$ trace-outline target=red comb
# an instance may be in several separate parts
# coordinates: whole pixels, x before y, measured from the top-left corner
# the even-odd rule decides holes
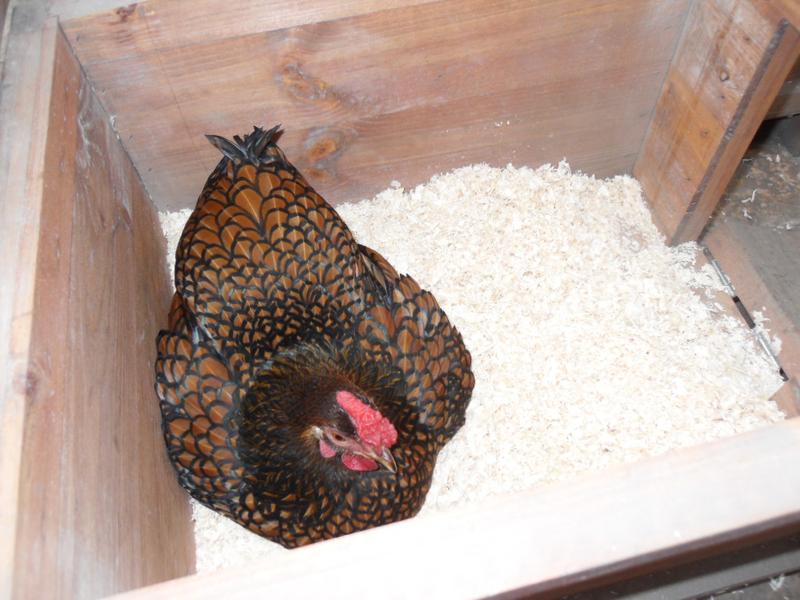
[[[397,432],[392,423],[377,410],[363,402],[349,391],[341,390],[336,392],[336,399],[338,403],[349,415],[355,424],[358,435],[361,440],[378,449],[391,447],[397,441]]]

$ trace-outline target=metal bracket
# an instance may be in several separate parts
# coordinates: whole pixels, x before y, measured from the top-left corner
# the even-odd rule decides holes
[[[709,263],[715,272],[724,290],[733,300],[738,310],[753,334],[759,346],[761,346],[785,382],[788,378],[771,346],[768,336],[762,331],[757,328],[751,314],[741,301],[729,277],[725,274],[720,265],[706,245],[700,244],[704,254]]]

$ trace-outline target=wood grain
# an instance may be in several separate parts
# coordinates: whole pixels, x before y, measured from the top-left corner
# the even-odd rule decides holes
[[[35,280],[42,190],[42,172],[47,137],[48,113],[53,77],[56,26],[54,21],[46,25],[42,22],[32,29],[9,30],[4,41],[3,92],[0,96],[0,188],[7,199],[0,214],[0,237],[3,241],[3,251],[0,256],[0,361],[5,375],[0,382],[0,514],[3,530],[0,540],[0,598],[9,598],[12,592],[13,564],[15,559],[24,423],[27,399],[33,391],[29,368],[31,330],[33,322]]]
[[[89,14],[75,20],[60,12],[65,21],[64,28],[85,67],[100,63],[138,57],[142,52],[159,52],[173,48],[220,42],[245,36],[372,13],[384,10],[430,2],[435,0],[318,0],[302,3],[289,0],[273,1],[267,4],[260,0],[237,0],[233,2],[221,2],[217,0],[152,0],[148,2],[124,4],[118,1],[119,6],[99,14]],[[63,11],[71,0],[51,0]],[[85,4],[86,0],[72,1],[77,4]],[[96,0],[108,2],[114,0]]]
[[[475,162],[533,164],[568,159],[574,167],[602,175],[631,171],[689,2],[583,0],[483,2],[478,0],[447,0],[386,8],[369,14],[370,4],[341,5],[342,15],[323,2],[320,9],[295,10],[242,1],[199,1],[197,17],[213,12],[216,17],[194,32],[195,12],[186,20],[177,3],[156,2],[139,5],[125,21],[113,12],[65,23],[68,36],[158,206],[171,209],[191,206],[219,154],[202,138],[205,133],[228,135],[247,131],[252,124],[283,123],[286,131],[282,144],[290,157],[332,203],[369,197],[396,179],[410,187],[443,170]],[[235,28],[216,27],[240,18],[246,8],[248,17]]]
[[[774,0],[769,4],[796,29],[800,29],[800,3],[796,0]]]
[[[56,17],[61,21],[68,19],[73,19],[83,17],[100,12],[105,12],[114,11],[120,8],[126,8],[136,3],[129,0],[25,0],[26,3],[37,5],[43,7],[48,16]]]
[[[680,555],[714,547],[732,549],[752,536],[768,536],[800,526],[800,469],[786,469],[800,458],[800,418],[767,428],[583,477],[577,480],[504,497],[427,519],[419,518],[328,541],[243,567],[171,582],[119,596],[126,599],[291,597],[296,598],[338,598],[369,597],[379,588],[381,598],[482,598],[504,593],[513,598],[546,593],[558,598],[557,590],[602,576],[610,579],[657,563],[664,569]],[[407,562],[413,557],[413,577],[403,577],[387,587],[387,566]]]
[[[64,541],[52,533],[53,527],[39,527],[39,523],[50,521],[60,529],[68,515],[61,505],[62,479],[53,475],[62,470],[63,449],[67,449],[70,435],[64,391],[70,380],[69,356],[65,350],[69,347],[68,323],[71,316],[68,303],[71,270],[72,220],[62,216],[72,212],[76,181],[74,169],[61,169],[62,164],[69,165],[79,146],[74,121],[78,108],[81,85],[79,73],[74,65],[63,59],[65,48],[55,27],[54,65],[44,168],[41,176],[43,188],[38,236],[36,278],[27,383],[24,438],[19,487],[19,511],[15,562],[14,597],[33,597],[39,592],[53,594],[55,589],[42,586],[38,577],[25,577],[23,573],[38,573],[41,565],[51,565],[59,569],[59,547]],[[62,575],[50,581],[64,580]]]
[[[168,305],[170,288],[164,264],[164,246],[150,202],[133,167],[112,130],[108,118],[89,87],[63,35],[55,36],[55,61],[44,164],[42,198],[21,459],[13,587],[15,598],[92,598],[189,573],[194,565],[192,530],[186,496],[178,489],[161,440],[159,411],[153,390],[153,340]]]
[[[711,0],[694,3],[681,43],[672,62],[666,81],[634,170],[652,207],[657,221],[671,243],[678,243],[698,238],[752,138],[800,52],[800,34],[777,10],[778,5],[760,0],[735,2],[727,0]]]

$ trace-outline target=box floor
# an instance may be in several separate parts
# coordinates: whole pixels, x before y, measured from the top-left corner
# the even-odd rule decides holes
[[[693,281],[698,275],[683,263],[694,256],[693,248],[667,249],[652,223],[635,181],[624,178],[602,181],[570,173],[568,167],[499,171],[476,165],[447,174],[412,192],[392,187],[367,205],[340,205],[339,210],[359,241],[383,253],[400,272],[409,272],[435,294],[472,349],[477,385],[464,430],[443,451],[423,514],[480,500],[489,495],[524,489],[756,427],[769,421],[766,400],[773,390],[742,325],[717,320],[715,308],[705,309],[689,289],[694,288],[703,299],[707,282]],[[230,522],[195,508],[198,570],[202,572],[281,550]],[[185,215],[170,215],[177,235]],[[487,247],[505,249],[500,255],[485,252]],[[643,396],[639,386],[648,380],[648,393]],[[436,257],[459,255],[450,263]]]

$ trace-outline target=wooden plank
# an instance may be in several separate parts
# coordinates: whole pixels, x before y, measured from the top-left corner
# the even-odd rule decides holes
[[[800,525],[800,470],[786,467],[800,460],[800,419],[793,419],[764,429],[587,476],[574,481],[494,499],[481,504],[425,519],[414,519],[295,550],[288,554],[207,575],[185,578],[119,596],[126,599],[249,597],[336,598],[369,597],[379,591],[382,598],[481,598],[512,591],[511,597],[555,591],[597,577],[642,568],[658,560],[663,568],[681,554],[720,545],[732,547],[750,536]],[[413,574],[387,586],[387,577],[395,577],[392,565],[406,565]]]
[[[45,7],[47,15],[56,17],[60,20],[79,18],[96,13],[114,11],[120,8],[128,9],[133,3],[128,0],[25,0],[26,3],[38,4]]]
[[[87,83],[61,32],[55,38],[55,63],[44,169],[37,177],[44,185],[26,390],[12,595],[22,598],[92,598],[190,573],[194,564],[192,529],[186,496],[178,489],[161,440],[158,405],[153,393],[153,345],[158,323],[168,307],[169,287],[164,261],[164,248],[152,207],[132,164],[121,147],[104,112]]]
[[[122,428],[120,442],[128,449],[121,458],[124,464],[117,479],[118,493],[130,505],[125,508],[115,508],[111,519],[117,521],[120,513],[134,512],[140,522],[136,527],[125,526],[121,531],[128,562],[124,567],[127,586],[133,588],[195,572],[195,550],[194,529],[187,495],[177,482],[173,468],[167,458],[161,427],[161,414],[154,395],[155,341],[158,331],[165,326],[173,289],[166,265],[166,244],[154,205],[144,189],[135,167],[119,144],[111,127],[104,130],[110,145],[113,141],[124,160],[124,179],[131,184],[123,188],[131,191],[131,225],[133,233],[132,255],[135,259],[132,274],[132,296],[136,302],[132,312],[135,326],[129,339],[134,343],[126,352],[124,367],[137,375],[130,390],[123,399],[123,423],[132,424]],[[140,483],[131,489],[131,474]],[[117,313],[116,318],[126,320],[126,315]],[[121,255],[119,262],[124,264],[126,257]]]
[[[650,203],[657,221],[671,243],[678,243],[698,238],[754,134],[800,52],[800,33],[777,10],[778,5],[762,0],[735,2],[731,0],[710,0],[694,3],[680,46],[674,58],[634,170]]]
[[[0,361],[5,375],[0,381],[0,518],[4,532],[0,537],[0,598],[10,598],[18,515],[18,496],[26,399],[32,390],[29,375],[29,358],[34,296],[35,267],[38,249],[39,220],[42,192],[41,172],[43,168],[48,122],[48,110],[52,83],[55,36],[55,23],[43,29],[41,24],[32,30],[25,28],[25,19],[19,19],[19,30],[9,31],[4,42],[3,84],[0,99],[0,186],[6,200],[0,213],[0,237],[3,241],[3,251],[0,256],[0,332]]]
[[[693,560],[685,564],[651,573],[631,580],[616,582],[606,587],[593,587],[585,592],[567,596],[571,600],[667,600],[678,599],[759,600],[776,597],[792,598],[789,576],[785,580],[784,585],[774,597],[765,589],[770,578],[795,572],[800,564],[800,533],[760,543],[732,552],[699,560]],[[763,582],[762,589],[758,590],[758,582]],[[730,596],[722,590],[733,590]],[[736,589],[747,585],[746,590]]]
[[[782,17],[786,19],[795,29],[800,29],[800,3],[796,0],[773,0],[770,2]]]
[[[778,118],[793,115],[800,113],[800,59],[798,59],[783,85],[780,89],[766,117],[768,119]]]
[[[65,350],[69,345],[67,324],[71,315],[68,304],[71,267],[72,219],[62,217],[72,213],[76,182],[74,169],[65,168],[59,177],[60,165],[70,165],[79,148],[78,137],[74,121],[79,107],[80,75],[75,66],[62,58],[64,49],[55,25],[51,24],[54,41],[52,51],[55,58],[44,168],[40,175],[43,187],[39,224],[35,287],[26,396],[24,440],[20,459],[19,505],[14,566],[14,597],[32,597],[39,591],[53,595],[56,590],[42,586],[38,578],[21,576],[25,573],[35,573],[44,565],[58,566],[59,536],[53,536],[51,528],[37,526],[49,518],[59,524],[64,514],[60,502],[62,479],[53,475],[61,470],[62,448],[66,448],[69,435],[62,396],[69,379],[69,358]],[[55,576],[49,581],[61,583]]]
[[[65,19],[64,28],[85,68],[100,63],[138,57],[144,52],[158,52],[172,48],[225,41],[234,38],[350,17],[395,8],[430,2],[435,0],[318,0],[301,4],[291,0],[278,0],[266,4],[260,0],[238,0],[234,2],[221,2],[217,0],[153,0],[141,3],[121,4],[113,10],[72,20],[65,14],[73,0],[55,0],[59,5],[60,14]],[[77,5],[86,1],[78,0]]]
[[[109,14],[67,23],[68,36],[159,207],[173,209],[191,206],[219,154],[202,138],[208,132],[229,135],[245,131],[253,124],[282,122],[287,130],[282,145],[295,163],[333,203],[371,196],[395,179],[410,187],[440,171],[474,162],[536,164],[569,158],[572,166],[604,176],[631,170],[690,2],[584,0],[483,2],[478,0],[443,0],[345,16],[281,9],[244,0],[205,1],[199,7],[216,15],[209,23],[225,23],[249,13],[240,35],[229,37],[237,28],[197,36],[176,3],[141,3],[125,22]],[[330,21],[301,23],[328,16]]]

